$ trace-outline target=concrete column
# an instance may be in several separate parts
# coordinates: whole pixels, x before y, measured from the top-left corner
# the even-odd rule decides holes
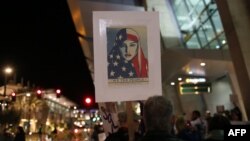
[[[249,80],[250,74],[250,47],[249,49],[250,43],[249,37],[250,29],[250,20],[249,18],[250,14],[248,10],[249,5],[247,5],[248,2],[244,0],[216,0],[216,1],[221,18],[225,33],[229,47],[229,49],[234,67],[237,80],[239,84],[239,90],[241,94],[243,102],[243,104],[246,110],[246,114],[249,119],[250,115],[250,107],[249,103],[250,95],[250,78]]]
[[[232,92],[233,91],[232,95],[235,95],[234,99],[230,99],[231,101],[232,102],[237,105],[240,109],[242,113],[243,120],[246,121],[247,119],[246,111],[243,100],[240,90],[239,83],[238,83],[236,74],[235,69],[233,66],[233,64],[229,64],[228,67],[228,74],[230,81],[231,84],[233,88]]]

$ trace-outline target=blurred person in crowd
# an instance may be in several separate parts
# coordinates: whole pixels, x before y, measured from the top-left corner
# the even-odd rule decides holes
[[[58,134],[57,128],[58,127],[54,126],[54,130],[52,131],[50,136],[52,140],[52,141],[56,139],[57,137],[57,132]]]
[[[224,129],[229,127],[231,125],[229,119],[226,117],[222,115],[218,114],[216,115],[214,115],[209,123],[208,130],[208,134],[205,140],[206,141],[223,141],[224,139]]]
[[[191,125],[195,131],[196,130],[198,133],[199,131],[200,140],[204,140],[205,137],[207,132],[208,124],[207,126],[207,121],[201,117],[201,115],[199,111],[198,110],[194,110],[192,113],[191,122],[190,120]]]
[[[41,141],[42,141],[42,129],[43,125],[41,123],[38,130],[38,134]]]
[[[8,130],[8,128],[4,128],[2,133],[0,133],[0,141],[12,141],[13,140],[13,136],[12,135]]]
[[[116,132],[109,135],[108,136],[105,140],[106,141],[127,141],[129,140],[128,131],[127,120],[127,116],[126,112],[119,112],[118,115],[118,120],[120,125],[118,130]]]
[[[211,113],[208,109],[205,114],[205,118],[206,120],[210,120],[212,117]]]
[[[177,132],[176,135],[178,138],[188,141],[199,141],[199,134],[196,130],[192,130],[190,123],[185,120],[183,116],[178,116],[180,117],[177,117],[175,124]]]
[[[239,108],[239,107],[236,106],[231,110],[230,115],[232,121],[242,121],[242,114]]]
[[[173,135],[176,135],[177,133],[176,124],[175,124],[177,119],[176,115],[172,115],[171,122],[171,127],[172,125],[171,130],[171,132],[169,132]]]
[[[177,141],[181,140],[177,138],[172,135],[171,136],[172,124],[171,122],[173,109],[171,102],[164,97],[162,96],[151,96],[153,97],[149,97],[145,103],[144,108],[144,112],[143,116],[145,124],[146,129],[146,133],[145,134],[142,138],[141,141]]]
[[[231,118],[231,114],[229,110],[225,110],[223,114],[223,116],[227,117],[229,120]]]
[[[16,134],[14,140],[15,141],[25,141],[25,133],[23,129],[23,127],[19,126],[17,128]]]
[[[91,136],[92,141],[99,141],[98,135],[101,133],[105,132],[104,131],[101,125],[94,125],[94,130]]]

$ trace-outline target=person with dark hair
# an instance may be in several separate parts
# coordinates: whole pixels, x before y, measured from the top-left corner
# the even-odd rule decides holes
[[[101,125],[94,125],[94,130],[91,136],[92,141],[99,141],[98,135],[101,133],[105,132],[104,131]]]
[[[193,130],[190,128],[190,124],[185,120],[183,116],[178,116],[180,117],[177,117],[175,124],[177,132],[176,136],[181,139],[188,141],[199,141],[199,135],[197,131]]]
[[[18,125],[16,134],[14,140],[15,141],[25,141],[25,133],[23,129],[23,127],[19,126]]]
[[[198,140],[204,140],[207,132],[207,121],[202,118],[200,112],[198,110],[194,110],[192,113],[191,122],[190,121],[192,128],[193,126],[193,129],[199,133],[199,137],[200,139]]]
[[[223,116],[218,114],[213,117],[212,118],[209,123],[208,128],[208,133],[207,137],[205,141],[223,141],[224,139],[224,129],[228,128],[231,124],[230,125],[230,120],[227,118]]]
[[[242,114],[239,108],[240,107],[235,106],[231,111],[230,113],[231,117],[231,120],[234,121],[242,121]]]
[[[143,116],[145,124],[146,129],[146,133],[145,134],[142,138],[141,141],[177,141],[181,140],[171,135],[172,124],[171,123],[173,108],[171,102],[164,97],[162,96],[151,96],[153,97],[149,97],[145,103],[144,108],[144,112]]]

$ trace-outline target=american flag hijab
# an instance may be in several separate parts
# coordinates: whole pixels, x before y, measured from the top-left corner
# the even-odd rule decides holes
[[[144,55],[140,45],[139,38],[138,34],[132,29],[130,28],[123,28],[117,32],[113,48],[111,50],[108,55],[108,79],[129,78],[147,78],[148,76],[148,62]],[[122,57],[122,54],[120,50],[120,47],[124,45],[124,40],[130,40],[136,42],[137,42],[138,47],[137,48],[137,54],[130,60],[126,60],[126,59]]]

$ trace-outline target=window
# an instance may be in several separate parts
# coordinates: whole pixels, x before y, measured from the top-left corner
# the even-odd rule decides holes
[[[220,16],[217,10],[217,6],[214,0],[172,0],[174,12],[176,16],[177,22],[181,31],[184,43],[188,49],[202,49],[200,48],[209,49],[218,49],[222,48],[223,49],[228,48],[226,39],[225,38],[223,27],[221,21]]]
[[[191,49],[200,49],[201,48],[199,42],[198,42],[196,34],[194,34],[187,43],[187,47]]]
[[[215,26],[217,34],[219,34],[223,31],[223,27],[221,21],[218,11],[216,11],[212,17],[213,22]]]
[[[205,33],[202,28],[199,28],[198,33],[199,38],[201,43],[201,46],[204,46],[208,43]]]
[[[213,28],[210,21],[208,20],[202,27],[203,30],[207,36],[207,40],[210,41],[215,38],[215,34],[213,30]]]
[[[210,49],[220,49],[221,47],[217,40],[213,40],[210,44]]]

